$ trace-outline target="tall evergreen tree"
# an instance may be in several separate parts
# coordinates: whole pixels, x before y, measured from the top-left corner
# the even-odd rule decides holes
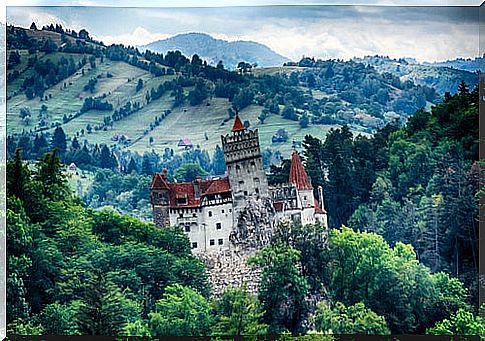
[[[20,199],[24,199],[24,195],[25,187],[28,181],[30,176],[30,172],[28,168],[24,163],[22,159],[22,152],[19,148],[15,151],[15,155],[12,161],[8,162],[6,171],[7,179],[6,183],[7,187],[7,196],[14,196]]]
[[[48,142],[43,133],[39,134],[36,134],[36,137],[34,139],[32,151],[38,158],[42,155],[47,151],[48,147]]]
[[[212,171],[214,175],[223,175],[226,171],[226,166],[224,157],[224,153],[222,149],[219,145],[216,145],[216,146],[212,160]]]
[[[115,157],[113,154],[106,145],[103,145],[100,152],[100,167],[102,168],[115,169],[117,166],[117,162]]]
[[[130,158],[130,161],[127,168],[126,172],[129,174],[133,173],[138,173],[138,167],[134,158]]]
[[[122,307],[120,304],[121,293],[119,289],[111,283],[107,281],[102,273],[98,273],[95,277],[87,281],[77,317],[77,323],[82,334],[89,335],[109,335],[114,336],[120,334],[125,324],[123,320]]]
[[[67,147],[66,136],[62,128],[63,127],[58,126],[54,131],[51,143],[51,148],[53,149],[57,149],[61,156],[66,151]]]

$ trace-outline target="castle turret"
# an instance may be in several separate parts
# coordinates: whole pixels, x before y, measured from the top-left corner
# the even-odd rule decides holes
[[[151,194],[151,200],[153,217],[156,227],[168,227],[170,224],[170,218],[169,214],[170,206],[169,200],[170,188],[167,183],[167,179],[166,175],[167,171],[165,168],[161,174],[157,173],[153,176],[152,181],[150,188]]]
[[[314,223],[314,218],[315,200],[313,192],[313,188],[297,152],[295,150],[292,154],[290,170],[289,177],[289,183],[295,186],[297,191],[298,197],[298,207],[302,210],[301,219],[302,224]]]
[[[236,115],[231,133],[221,137],[225,160],[227,167],[229,179],[234,199],[235,213],[245,206],[248,197],[253,195],[263,197],[269,197],[267,180],[264,172],[259,143],[258,130],[252,130],[246,129],[240,119],[239,115]]]

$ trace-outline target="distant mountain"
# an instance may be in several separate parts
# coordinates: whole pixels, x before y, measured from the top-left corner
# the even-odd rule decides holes
[[[280,66],[285,62],[289,61],[289,59],[276,53],[265,45],[251,41],[237,41],[231,42],[214,38],[207,34],[201,33],[188,33],[174,36],[170,38],[153,42],[138,48],[142,51],[148,49],[152,51],[165,54],[167,51],[180,50],[184,55],[189,56],[196,54],[210,64],[215,65],[221,60],[226,68],[235,69],[239,62],[243,61],[263,67]]]
[[[457,92],[458,87],[462,80],[471,87],[478,83],[478,74],[458,68],[452,68],[444,65],[432,64],[422,64],[414,63],[408,58],[393,59],[383,56],[367,56],[363,58],[353,58],[354,61],[373,66],[379,73],[388,72],[399,77],[401,81],[410,80],[418,85],[426,85],[434,88],[438,93],[443,94],[448,91],[453,94]]]
[[[481,72],[485,72],[485,55],[481,57],[476,57],[473,59],[469,58],[465,59],[461,58],[439,62],[428,63],[428,62],[422,63],[425,65],[437,66],[448,67],[455,69],[467,71],[471,72],[475,72],[476,70],[480,70]]]

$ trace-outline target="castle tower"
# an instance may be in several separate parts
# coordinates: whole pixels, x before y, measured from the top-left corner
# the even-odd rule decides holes
[[[313,192],[313,188],[297,152],[293,151],[291,159],[291,163],[289,177],[289,183],[295,186],[297,190],[298,196],[298,205],[302,211],[301,220],[303,224],[312,223],[314,222],[315,203],[316,203]]]
[[[258,130],[250,130],[245,128],[238,115],[236,115],[233,127],[231,133],[221,137],[225,160],[227,166],[228,174],[234,200],[234,209],[236,213],[245,206],[248,196],[268,197],[269,195],[267,179],[263,167],[263,163],[260,150],[259,141]]]
[[[166,176],[167,171],[168,170],[164,169],[162,174],[157,173],[153,176],[152,181],[150,188],[151,194],[151,199],[153,219],[155,223],[156,227],[168,227],[170,224],[170,218],[169,213],[170,209],[169,198],[170,188],[166,181],[167,177]]]

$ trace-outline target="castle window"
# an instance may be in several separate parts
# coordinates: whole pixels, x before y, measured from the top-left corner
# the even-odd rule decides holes
[[[197,248],[197,242],[193,242],[192,244],[192,248]]]
[[[239,185],[243,185],[244,184],[244,180],[240,180],[239,183]]]
[[[211,246],[215,245],[215,240],[214,239],[210,239],[210,244]]]
[[[236,165],[236,171],[239,172],[240,170],[240,166],[238,165]]]
[[[248,195],[248,191],[244,191],[244,195],[247,196]]]
[[[185,197],[180,197],[176,199],[177,203],[177,205],[186,205],[187,203],[187,198]]]
[[[212,217],[212,211],[209,211],[208,214],[209,217]]]
[[[258,194],[259,194],[259,188],[255,188],[255,193]]]
[[[190,232],[190,225],[185,225],[185,232]]]
[[[232,211],[231,207],[229,210],[230,214]]]
[[[218,245],[223,245],[223,239],[218,239]]]
[[[253,161],[251,161],[251,166],[254,167],[255,167],[255,162]]]
[[[223,215],[225,212],[223,208],[221,212]]]
[[[193,213],[193,217],[197,217],[197,214],[195,213]]]
[[[307,196],[304,196],[304,200],[307,200]]]
[[[222,226],[221,223],[216,223],[216,229],[219,230],[223,227]]]
[[[183,213],[179,213],[179,218],[183,218]]]

